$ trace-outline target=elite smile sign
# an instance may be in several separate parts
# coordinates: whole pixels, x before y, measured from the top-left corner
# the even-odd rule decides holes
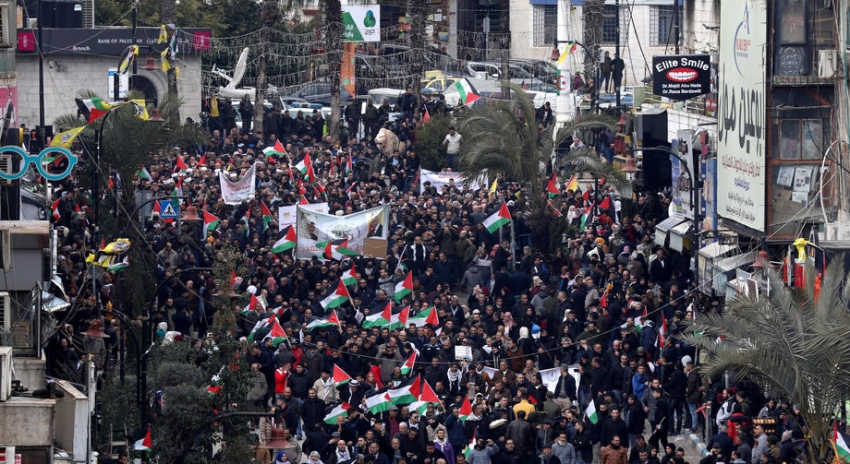
[[[677,101],[685,100],[709,93],[711,88],[711,68],[709,55],[682,55],[678,56],[653,56],[653,93]]]

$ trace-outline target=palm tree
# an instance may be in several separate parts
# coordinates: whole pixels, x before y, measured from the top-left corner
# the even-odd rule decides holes
[[[582,18],[584,23],[583,34],[583,39],[586,49],[584,56],[584,73],[587,78],[594,76],[597,68],[597,63],[600,57],[600,48],[603,38],[603,28],[605,8],[605,0],[586,0],[583,4]],[[597,79],[596,85],[602,83]],[[586,53],[589,49],[590,53]]]
[[[255,133],[262,132],[264,129],[263,125],[264,121],[264,104],[267,85],[266,65],[268,60],[271,38],[274,29],[281,16],[280,2],[276,0],[264,0],[261,5],[261,16],[263,26],[261,30],[261,52],[258,58],[257,69],[257,83],[255,93],[255,110],[257,114],[254,121],[254,129]]]
[[[780,397],[799,407],[808,430],[807,439],[809,444],[806,462],[825,463],[833,451],[829,441],[832,437],[832,419],[850,396],[850,370],[846,369],[850,353],[847,338],[850,333],[850,279],[843,267],[844,257],[835,257],[824,272],[820,289],[816,289],[815,269],[810,258],[806,270],[807,280],[803,288],[787,288],[778,273],[765,262],[769,291],[758,296],[738,294],[728,302],[726,311],[722,314],[700,314],[697,319],[688,322],[683,340],[708,353],[708,359],[700,366],[704,376],[713,376],[732,371],[754,381],[775,397]]]
[[[553,136],[554,124],[539,132],[534,105],[526,93],[517,84],[505,83],[512,91],[513,99],[470,109],[462,115],[458,122],[459,131],[465,139],[459,161],[460,171],[469,178],[483,178],[488,173],[502,173],[508,178],[528,186],[532,202],[541,201],[545,197],[546,167],[550,165],[555,148],[565,143],[567,138],[582,131],[597,128],[614,128],[614,119],[604,115],[588,114],[568,122]],[[574,173],[586,173],[596,177],[605,177],[612,186],[624,196],[631,196],[631,185],[621,171],[606,163],[588,147],[571,150],[564,160],[574,166]]]
[[[505,82],[504,85],[511,89],[512,99],[470,109],[461,116],[458,122],[458,131],[465,138],[458,162],[460,171],[468,178],[479,179],[498,173],[527,187],[530,213],[527,222],[535,233],[535,243],[548,243],[547,234],[549,222],[546,218],[546,195],[544,191],[547,180],[547,166],[551,165],[555,148],[563,145],[569,137],[591,129],[615,127],[615,119],[599,114],[587,114],[569,121],[554,134],[554,125],[550,125],[541,132],[538,128],[535,106],[526,93],[516,84]],[[623,197],[632,197],[632,186],[622,172],[606,162],[590,148],[586,146],[571,150],[560,162],[573,167],[566,176],[588,174],[597,178],[604,177]]]

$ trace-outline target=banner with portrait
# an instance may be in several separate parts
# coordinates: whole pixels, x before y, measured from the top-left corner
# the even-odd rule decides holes
[[[424,169],[420,169],[420,179],[419,184],[420,194],[424,192],[424,185],[426,181],[430,182],[431,186],[437,188],[437,192],[441,192],[444,185],[453,185],[460,190],[464,190],[464,186],[468,186],[470,190],[477,190],[481,188],[481,184],[478,179],[473,179],[468,182],[466,177],[460,173],[456,172],[437,172]]]
[[[299,204],[296,208],[296,223],[297,237],[296,258],[301,259],[311,259],[315,257],[323,259],[324,248],[316,245],[322,242],[330,241],[335,242],[347,241],[345,248],[361,255],[384,258],[386,254],[386,241],[389,222],[389,205],[381,206],[345,216],[330,215],[314,211]],[[382,251],[378,253],[378,247],[376,242],[383,242]],[[368,250],[366,245],[368,240],[371,244]]]
[[[238,205],[245,201],[251,200],[255,196],[256,180],[256,163],[237,181],[233,182],[228,179],[226,174],[223,170],[219,172],[220,185],[224,202],[229,205]]]
[[[279,213],[278,219],[279,227],[279,231],[283,230],[287,227],[296,225],[297,207],[296,205],[288,205],[278,207]],[[304,205],[299,205],[302,207],[317,212],[327,214],[329,211],[329,206],[327,202],[320,203],[315,203]]]

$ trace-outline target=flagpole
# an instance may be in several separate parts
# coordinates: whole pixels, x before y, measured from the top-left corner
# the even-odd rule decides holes
[[[512,217],[510,221],[511,247],[511,257],[512,263],[515,267],[516,261],[516,256],[515,258],[516,248],[514,228],[514,221]]]

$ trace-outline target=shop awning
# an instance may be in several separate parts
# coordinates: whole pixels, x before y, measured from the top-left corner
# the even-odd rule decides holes
[[[686,219],[682,217],[676,216],[671,216],[655,226],[655,243],[663,246],[666,240],[667,235],[670,230],[674,227],[686,221]]]
[[[670,231],[670,248],[677,251],[681,252],[686,245],[690,250],[690,236],[689,232],[693,222],[689,220],[684,220],[686,221],[673,227]]]
[[[735,249],[737,247],[735,245],[723,244],[719,242],[714,242],[707,245],[699,250],[699,255],[703,258],[712,259],[723,255],[730,251]]]

